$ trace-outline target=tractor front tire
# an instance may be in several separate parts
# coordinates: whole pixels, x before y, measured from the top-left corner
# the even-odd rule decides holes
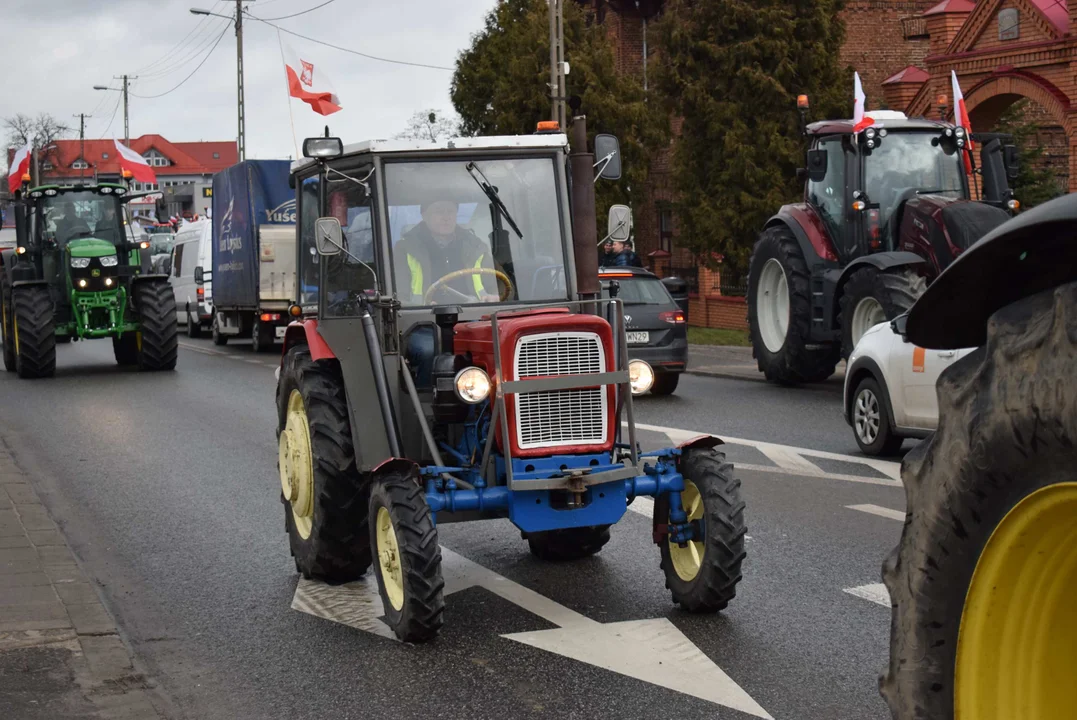
[[[341,583],[358,579],[372,563],[367,518],[369,495],[369,476],[357,470],[345,390],[335,361],[313,361],[307,346],[295,346],[285,355],[277,389],[279,459],[286,530],[297,570],[306,578]]]
[[[714,449],[687,449],[680,458],[678,469],[685,478],[686,488],[680,495],[690,522],[697,522],[703,533],[703,539],[690,541],[681,546],[665,538],[660,543],[661,565],[674,601],[687,611],[695,613],[711,613],[723,610],[736,595],[736,586],[742,578],[741,566],[746,554],[744,547],[746,528],[744,517],[745,504],[741,495],[741,481],[733,476],[733,465],[726,462],[724,453]],[[669,497],[665,495],[655,500],[654,523],[669,523]]]
[[[33,285],[13,288],[12,292],[14,323],[14,337],[16,341],[16,372],[20,378],[37,378],[50,377],[55,374],[56,360],[53,305],[48,288],[42,285]]]
[[[754,246],[750,261],[748,295],[748,319],[753,352],[759,368],[769,381],[787,385],[823,381],[832,375],[839,360],[840,347],[833,345],[807,348],[811,324],[811,302],[810,271],[800,246],[789,227],[780,224],[765,229]]]
[[[936,433],[905,456],[901,471],[907,499],[907,515],[899,544],[883,564],[883,578],[891,597],[892,612],[889,673],[879,681],[894,720],[929,718],[952,719],[958,706],[962,718],[1039,720],[1072,716],[1076,697],[1072,681],[1077,671],[1077,626],[1072,617],[1077,590],[1077,385],[1072,380],[1077,361],[1077,282],[1019,300],[995,313],[988,322],[987,344],[945,370],[938,381],[939,423]]]
[[[137,354],[137,363],[140,370],[147,371],[163,371],[175,369],[178,357],[178,328],[175,299],[172,287],[166,282],[149,281],[135,284],[136,306],[138,310],[140,322],[139,332],[141,337]]]
[[[405,472],[389,471],[375,480],[371,489],[369,515],[371,545],[375,550],[377,581],[385,612],[385,620],[399,639],[405,642],[426,642],[435,637],[443,624],[444,614],[444,582],[441,570],[441,556],[437,532],[419,479],[413,469]]]
[[[609,525],[598,526],[582,527],[531,533],[526,534],[531,554],[540,560],[549,561],[568,561],[581,559],[598,553],[610,539]]]
[[[16,370],[16,360],[14,336],[14,316],[12,294],[12,289],[4,271],[0,270],[0,340],[3,346],[3,362],[6,371],[12,372]]]
[[[889,321],[908,311],[927,288],[926,279],[910,268],[896,268],[882,272],[873,267],[867,267],[855,272],[845,283],[840,300],[839,324],[842,332],[842,357],[848,358],[866,330],[875,322]]]
[[[118,366],[133,366],[137,364],[139,355],[137,334],[134,331],[125,333],[120,337],[113,337],[112,341],[115,360]]]

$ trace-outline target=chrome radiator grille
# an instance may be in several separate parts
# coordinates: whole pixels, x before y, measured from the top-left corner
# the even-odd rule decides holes
[[[600,444],[605,442],[608,430],[607,391],[601,388],[521,393],[516,395],[516,436],[518,447],[524,449],[586,444]],[[605,356],[598,334],[586,332],[557,332],[522,336],[517,342],[514,360],[515,379],[596,373],[606,372]]]

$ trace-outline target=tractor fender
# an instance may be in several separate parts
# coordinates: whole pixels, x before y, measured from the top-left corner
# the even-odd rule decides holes
[[[784,205],[765,224],[764,229],[780,224],[786,225],[792,232],[797,241],[805,260],[810,268],[822,260],[825,264],[836,266],[840,261],[824,224],[816,211],[806,203]]]
[[[167,274],[142,274],[138,275],[135,275],[131,277],[133,283],[147,282],[148,281],[159,280],[167,282],[170,276]]]
[[[895,251],[870,254],[856,259],[843,269],[836,283],[835,298],[840,297],[843,289],[844,285],[853,274],[866,267],[873,267],[880,271],[884,271],[899,267],[926,264],[926,259],[915,253],[904,251]]]
[[[317,330],[318,322],[314,317],[305,320],[295,321],[289,324],[286,330],[284,339],[282,357],[293,347],[297,345],[305,345],[309,348],[312,360],[335,359],[336,356]]]
[[[374,466],[371,470],[371,475],[376,475],[389,472],[399,472],[402,474],[406,474],[413,469],[417,469],[419,465],[410,459],[397,457],[389,457]]]
[[[13,279],[11,284],[12,288],[34,286],[47,286],[50,282],[43,279],[17,280]],[[13,274],[13,278],[19,277],[17,274]]]
[[[723,440],[715,436],[709,435],[698,435],[676,446],[682,452],[689,449],[712,449],[720,445],[725,444]]]

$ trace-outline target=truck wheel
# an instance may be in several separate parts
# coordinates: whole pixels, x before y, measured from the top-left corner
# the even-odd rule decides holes
[[[754,356],[760,369],[769,381],[786,384],[822,381],[831,376],[840,358],[838,345],[809,349],[806,345],[811,323],[811,302],[810,273],[801,249],[788,226],[781,224],[765,229],[753,249],[749,268],[748,317]]]
[[[118,365],[123,366],[132,366],[137,364],[138,360],[138,342],[137,333],[133,332],[127,332],[118,338],[114,337],[112,340],[115,360]]]
[[[873,377],[865,377],[857,386],[853,395],[851,414],[853,421],[854,436],[861,451],[868,455],[894,455],[901,447],[905,438],[895,435],[889,419],[890,415],[889,400]]]
[[[597,526],[573,528],[541,532],[527,533],[527,538],[531,554],[544,561],[560,561],[575,560],[597,554],[610,539],[609,525]]]
[[[1073,715],[1077,634],[1073,605],[1077,592],[1077,393],[1072,374],[1077,362],[1077,282],[1022,299],[996,312],[989,321],[986,345],[944,370],[937,384],[940,413],[936,435],[907,454],[902,466],[908,511],[900,542],[882,566],[892,605],[890,667],[879,686],[896,720],[954,717],[958,706],[961,718],[1042,720]]]
[[[201,337],[202,331],[200,320],[196,317],[192,317],[189,310],[186,315],[186,322],[187,320],[186,330],[187,338],[196,339]]]
[[[135,285],[136,306],[139,312],[140,328],[136,336],[138,343],[137,365],[144,371],[175,370],[178,356],[178,326],[173,288],[167,282],[143,282]]]
[[[12,291],[5,273],[0,272],[0,341],[3,345],[3,362],[6,371],[12,372],[16,370],[16,363],[15,346],[13,330],[14,323]]]
[[[16,372],[20,378],[37,378],[54,376],[56,363],[53,305],[48,289],[44,286],[34,285],[12,289],[13,317],[13,333],[16,358]]]
[[[265,352],[273,348],[273,340],[267,337],[266,327],[256,315],[252,325],[252,351],[258,353]],[[268,329],[272,332],[272,326]]]
[[[688,449],[681,457],[677,467],[685,477],[686,489],[680,494],[690,522],[697,522],[703,538],[686,543],[683,547],[666,539],[660,543],[661,565],[674,601],[687,611],[697,613],[721,611],[735,597],[737,584],[741,578],[741,565],[745,556],[744,539],[746,528],[744,517],[745,504],[740,493],[741,481],[733,477],[733,466],[725,461],[725,454],[713,449]],[[654,514],[655,522],[669,522],[669,496],[660,496],[655,503]]]
[[[346,582],[359,578],[371,562],[367,514],[369,498],[369,477],[357,470],[345,392],[337,367],[326,362],[313,362],[307,347],[297,346],[288,351],[284,359],[277,390],[279,456],[278,464],[289,544],[298,571],[306,578],[315,578],[333,582]]]
[[[843,357],[848,357],[864,333],[874,325],[891,320],[908,311],[927,287],[926,279],[907,268],[898,268],[886,271],[880,271],[872,267],[868,267],[854,273],[845,283],[840,300],[839,324],[842,331],[843,342],[842,349]]]
[[[228,340],[228,336],[221,333],[219,325],[218,314],[214,313],[211,326],[211,335],[213,344],[219,346],[223,346],[227,344]]]
[[[650,391],[652,395],[670,395],[674,393],[678,385],[679,381],[680,373],[668,372],[663,373],[656,373],[654,379],[652,387]]]
[[[376,548],[376,576],[385,611],[385,620],[400,640],[407,642],[421,642],[433,639],[443,624],[444,604],[441,556],[437,533],[419,478],[411,472],[388,472],[375,480],[370,495],[369,521],[372,547]]]

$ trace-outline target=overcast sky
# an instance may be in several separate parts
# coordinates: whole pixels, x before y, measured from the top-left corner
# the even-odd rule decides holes
[[[87,121],[87,137],[123,137],[122,107],[116,107],[121,93],[92,90],[94,85],[120,86],[113,76],[125,73],[141,76],[131,84],[130,136],[156,132],[173,141],[230,140],[236,137],[236,44],[230,20],[195,16],[187,10],[193,6],[228,15],[235,10],[234,0],[0,0],[3,9],[2,57],[6,77],[0,89],[0,117],[47,112],[77,129],[79,112],[93,113]],[[244,26],[247,157],[284,158],[295,154],[288,109],[290,102],[297,138],[321,134],[327,121],[331,131],[348,142],[391,136],[402,130],[413,111],[430,107],[452,111],[448,95],[451,72],[374,61],[282,34],[297,54],[328,71],[344,109],[324,119],[302,102],[288,99],[283,63],[275,29],[247,19]],[[318,10],[275,24],[316,39],[380,57],[451,67],[496,0],[337,0]],[[253,15],[274,18],[315,7],[326,0],[254,0],[246,4]],[[182,87],[158,99],[139,99],[170,90],[193,70],[225,26],[229,28],[202,67]]]

